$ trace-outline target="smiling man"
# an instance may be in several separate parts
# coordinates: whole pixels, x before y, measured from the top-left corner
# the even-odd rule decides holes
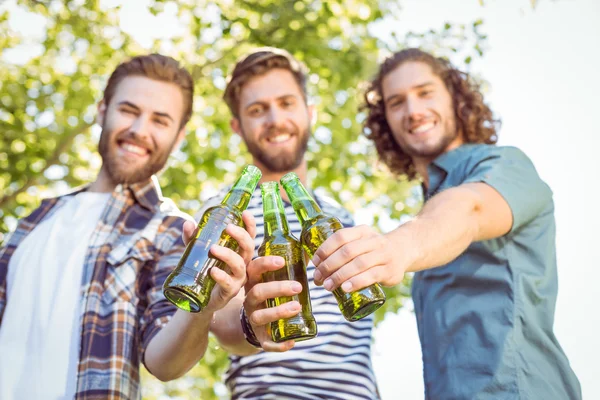
[[[371,336],[373,324],[372,316],[353,323],[344,320],[333,294],[313,284],[314,265],[308,263],[307,270],[312,309],[319,329],[318,337],[302,342],[273,343],[267,331],[267,325],[281,318],[288,318],[300,313],[300,304],[295,301],[272,308],[264,308],[266,299],[297,294],[303,289],[299,282],[291,281],[261,283],[261,276],[264,272],[281,268],[283,263],[280,257],[258,257],[247,266],[248,282],[242,292],[217,314],[211,328],[225,349],[232,353],[230,367],[226,375],[226,382],[234,399],[338,399],[378,399],[378,394],[371,362]],[[286,51],[273,48],[259,49],[244,57],[235,66],[223,96],[233,115],[230,127],[241,136],[253,158],[253,163],[263,171],[262,181],[277,181],[285,174],[293,170],[307,186],[307,164],[305,158],[314,109],[307,101],[306,83],[307,69]],[[256,217],[257,231],[255,245],[257,249],[263,239],[263,209],[260,188],[256,189],[248,209]],[[313,194],[325,212],[338,216],[347,227],[354,222],[345,210],[331,199],[318,193]],[[298,238],[301,226],[290,204],[284,200],[286,216],[292,233]],[[217,197],[204,204],[207,208],[218,201]],[[282,190],[283,199],[288,199]]]
[[[380,157],[393,172],[422,179],[426,202],[417,217],[384,235],[366,226],[339,230],[318,249],[313,260],[317,267],[315,282],[330,290],[340,286],[347,292],[378,282],[388,286],[398,284],[406,272],[414,272],[413,297],[423,355],[426,399],[581,399],[580,385],[552,330],[557,290],[554,208],[551,190],[539,177],[531,161],[517,148],[495,146],[497,124],[477,87],[467,75],[454,68],[445,60],[416,49],[406,49],[395,54],[384,62],[366,94],[367,134],[374,142]]]
[[[154,54],[134,58],[119,65],[109,78],[103,97],[99,104],[97,120],[102,129],[99,145],[102,167],[94,183],[65,196],[44,200],[39,208],[21,221],[0,252],[0,399],[106,399],[125,400],[140,398],[139,365],[142,361],[152,374],[164,381],[180,377],[201,358],[207,346],[209,325],[215,313],[237,294],[246,279],[245,267],[252,257],[254,248],[252,236],[242,228],[231,226],[227,230],[240,244],[240,254],[216,245],[211,252],[230,266],[231,274],[215,268],[211,272],[217,283],[209,304],[201,314],[191,314],[177,309],[166,300],[162,293],[163,282],[176,265],[184,250],[183,231],[188,239],[194,227],[169,199],[163,198],[154,175],[164,167],[168,157],[184,138],[186,124],[192,113],[193,82],[189,73],[170,57]],[[254,219],[247,212],[243,217],[248,231],[254,235]]]

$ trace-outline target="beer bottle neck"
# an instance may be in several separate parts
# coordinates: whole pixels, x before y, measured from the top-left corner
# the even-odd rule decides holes
[[[294,200],[290,199],[292,201],[292,205],[296,213],[300,223],[303,224],[307,221],[312,220],[323,214],[321,209],[315,201],[311,198],[302,198]]]
[[[322,210],[310,194],[298,179],[285,182],[284,187],[294,210],[299,220],[302,224],[319,216],[322,215]]]
[[[272,236],[278,232],[285,234],[289,233],[289,229],[285,213],[284,208],[279,191],[279,185],[275,182],[267,182],[261,185],[262,198],[263,202],[263,211],[265,236]]]
[[[242,188],[233,187],[226,195],[222,201],[222,204],[227,206],[231,208],[236,208],[241,212],[246,209],[249,203],[251,196],[251,192],[246,191]]]
[[[236,208],[241,212],[246,209],[250,201],[253,192],[261,176],[260,170],[254,166],[249,165],[244,168],[242,173],[231,189],[223,199],[221,204],[225,205],[231,208]]]

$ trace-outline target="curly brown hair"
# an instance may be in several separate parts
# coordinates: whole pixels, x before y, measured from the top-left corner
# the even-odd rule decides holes
[[[239,59],[234,68],[228,81],[223,97],[234,117],[239,118],[239,100],[241,91],[243,87],[248,81],[254,77],[266,74],[273,69],[284,69],[290,71],[301,90],[305,101],[307,101],[307,81],[308,69],[303,63],[295,59],[290,53],[283,49],[271,47],[263,47],[255,50]]]
[[[465,143],[478,143],[495,144],[497,140],[497,131],[500,126],[500,120],[494,119],[492,111],[484,102],[479,86],[468,74],[453,67],[449,61],[443,58],[438,58],[417,48],[409,48],[395,53],[383,62],[377,74],[369,84],[364,95],[364,104],[361,109],[366,109],[368,114],[364,123],[363,132],[367,138],[373,141],[380,158],[393,173],[400,175],[404,174],[410,179],[416,178],[416,171],[411,157],[402,150],[396,141],[387,122],[384,101],[382,94],[382,82],[385,76],[406,62],[421,62],[430,66],[434,74],[442,79],[452,98],[457,131],[461,133]]]

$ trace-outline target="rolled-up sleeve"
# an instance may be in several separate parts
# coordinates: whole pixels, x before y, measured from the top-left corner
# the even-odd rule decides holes
[[[510,233],[517,231],[531,221],[542,212],[552,200],[552,192],[548,185],[540,178],[531,160],[520,150],[514,147],[493,147],[485,151],[474,154],[470,161],[470,167],[467,172],[467,176],[463,183],[476,182],[484,182],[498,191],[508,204],[512,212],[513,222]]]
[[[172,304],[165,298],[162,288],[164,282],[168,276],[176,267],[185,249],[182,237],[182,233],[183,219],[176,217],[168,217],[161,229],[164,231],[158,233],[155,244],[157,253],[157,257],[148,276],[145,293],[146,307],[141,318],[140,328],[142,352],[142,355],[152,339],[168,322],[177,310],[177,307]]]

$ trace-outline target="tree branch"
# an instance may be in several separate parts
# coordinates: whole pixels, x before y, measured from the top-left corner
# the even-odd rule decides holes
[[[0,208],[3,208],[7,204],[11,202],[21,193],[25,191],[32,186],[40,183],[40,178],[49,167],[56,164],[59,160],[60,155],[69,147],[76,136],[92,126],[92,123],[82,123],[66,134],[63,138],[62,142],[59,143],[41,171],[34,176],[36,177],[31,176],[25,181],[23,185],[11,193],[0,197]]]
[[[202,77],[201,72],[205,67],[212,66],[217,64],[227,56],[228,51],[224,51],[221,56],[213,60],[208,61],[200,65],[193,65],[191,73],[194,81]],[[247,41],[247,39],[242,39],[234,42],[229,51],[239,45]]]

